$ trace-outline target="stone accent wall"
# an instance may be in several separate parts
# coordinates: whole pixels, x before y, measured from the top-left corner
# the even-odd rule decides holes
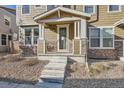
[[[100,58],[103,59],[101,58],[105,59],[103,58],[108,59],[118,59],[117,50],[115,49],[89,49],[88,52],[88,57],[91,58]]]
[[[121,57],[123,56],[123,41],[115,41],[115,48],[117,51],[118,56]]]

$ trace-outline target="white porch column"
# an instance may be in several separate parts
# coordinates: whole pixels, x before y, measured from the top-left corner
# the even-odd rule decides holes
[[[44,36],[45,30],[44,28],[45,24],[43,24],[45,23],[41,24],[42,30],[42,40],[44,40]]]
[[[39,40],[43,39],[42,38],[42,33],[41,24],[39,24]]]
[[[87,27],[86,20],[85,19],[81,19],[80,25],[81,23],[81,29],[80,27],[81,32],[80,35],[81,33],[81,38],[87,38],[87,34],[86,36],[87,32]]]
[[[39,24],[39,38],[40,40],[44,40],[44,24],[42,23],[43,24]]]
[[[79,39],[80,37],[80,32],[79,34],[80,30],[79,32],[80,28],[80,21],[75,21],[74,24],[74,39]]]

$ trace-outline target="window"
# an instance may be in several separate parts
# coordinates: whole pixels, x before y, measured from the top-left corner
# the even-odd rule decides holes
[[[3,45],[7,45],[7,41],[5,40],[7,40],[7,36],[4,34],[2,34],[1,37],[1,44]]]
[[[10,35],[8,35],[8,41],[11,41],[12,40],[12,36]]]
[[[100,47],[100,29],[98,28],[93,28],[91,31],[93,32],[90,32],[91,42],[91,47]]]
[[[57,6],[53,5],[47,5],[47,9],[48,11],[53,9]]]
[[[26,44],[31,44],[31,40],[32,34],[31,36],[32,32],[30,28],[28,29],[27,27],[25,30],[25,44],[28,45]]]
[[[30,10],[30,9],[29,5],[22,5],[22,14],[29,14]]]
[[[87,13],[91,13],[89,14],[95,13],[95,6],[91,5],[86,5],[88,6],[84,6],[84,12]]]
[[[111,12],[117,12],[121,10],[121,6],[117,5],[109,5],[108,7],[108,11]]]
[[[9,26],[10,24],[9,20],[5,19],[4,18],[5,25]]]
[[[114,46],[114,41],[113,28],[89,28],[89,42],[90,40],[89,46],[93,48],[113,48]]]
[[[45,5],[35,5],[35,8],[46,9],[47,9],[47,6]]]
[[[113,47],[113,33],[112,35],[113,31],[112,28],[103,28],[103,47]]]
[[[32,45],[37,44],[37,41],[39,37],[39,29],[37,28],[25,28],[25,45]]]
[[[34,35],[33,39],[34,37],[33,41],[34,39],[33,43],[36,44],[37,44],[37,42],[39,35],[39,29],[38,28],[34,28]]]
[[[63,5],[63,7],[67,8],[71,8],[71,5]]]
[[[35,7],[41,7],[41,5],[35,5]]]

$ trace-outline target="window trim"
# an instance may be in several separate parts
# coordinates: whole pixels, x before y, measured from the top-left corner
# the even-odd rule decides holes
[[[112,13],[121,12],[122,9],[121,5],[117,5],[119,6],[119,10],[117,11],[109,11],[109,6],[111,5],[107,5],[107,11],[108,13]]]
[[[4,23],[6,26],[11,27],[11,18],[9,16],[5,15],[4,16]],[[7,20],[9,23],[9,25],[7,25],[5,24],[5,20]]]
[[[96,5],[84,5],[83,8],[83,12],[86,13],[85,10],[85,6],[93,6],[93,12],[91,13],[87,13],[90,14],[95,14],[96,12]]]
[[[36,5],[34,5],[34,8],[37,9],[44,9],[41,7],[44,6],[46,7],[44,10],[48,11],[47,10],[47,5],[40,5],[40,7],[36,7]]]
[[[41,8],[41,4],[40,7],[36,7],[36,5],[34,5],[34,8],[38,9],[36,8]]]
[[[89,37],[89,49],[115,49],[115,41],[114,43],[115,39],[115,35],[114,37],[115,31],[115,30],[113,26],[99,26],[97,27],[88,27]],[[91,43],[90,30],[93,28],[100,28],[100,30],[101,32],[101,29],[106,28],[112,28],[113,39],[112,37],[113,41],[113,46],[111,47],[103,47],[103,38],[103,34],[102,36],[100,32],[100,37],[101,38],[102,38],[101,40],[100,38],[100,47],[91,47]]]
[[[8,46],[9,43],[8,36],[12,36],[12,34],[1,33],[0,35],[1,40],[0,40],[0,46]],[[2,34],[4,35],[6,35],[6,45],[2,45]],[[12,37],[13,38],[13,37]],[[13,40],[13,39],[12,39]]]
[[[33,33],[34,33],[34,28],[38,28],[39,31],[39,27],[38,26],[36,27],[26,27],[22,28],[24,29],[24,46],[33,46],[31,45],[36,46],[38,45],[36,44],[34,44],[34,37],[35,37]],[[31,29],[31,44],[25,44],[25,29]],[[38,37],[39,39],[39,36]]]
[[[29,13],[24,14],[22,13],[22,9],[23,5],[21,5],[21,15],[30,15],[31,13],[31,6],[29,4]]]

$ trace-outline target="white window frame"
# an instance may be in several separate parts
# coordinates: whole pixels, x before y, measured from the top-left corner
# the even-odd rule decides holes
[[[31,6],[29,4],[29,13],[23,14],[22,11],[23,5],[21,5],[21,14],[24,15],[30,15],[31,11]]]
[[[36,7],[36,5],[34,5],[34,8],[39,9],[44,9],[42,6],[45,6],[45,11],[46,9],[47,11],[47,5],[40,5],[40,7]]]
[[[5,24],[5,20],[6,18],[9,22],[9,25],[4,24],[7,25],[5,26],[11,27],[11,18],[9,16],[5,15],[4,16],[4,22]]]
[[[31,29],[31,44],[27,44],[25,43],[25,36],[24,36],[24,44],[25,46],[37,46],[37,44],[34,44],[34,37],[36,37],[36,36],[34,36],[34,28],[38,28],[39,29],[38,25],[37,27],[24,27],[23,29],[24,29],[24,33],[25,33],[25,30],[27,28],[27,29],[30,28]],[[39,36],[38,36],[38,39],[39,39]],[[26,35],[24,34],[24,35]]]
[[[119,10],[115,11],[109,11],[109,4],[107,7],[107,11],[108,13],[112,13],[121,12],[122,8],[121,5],[117,5],[119,6]]]
[[[100,26],[98,27],[88,27],[89,35],[89,49],[114,49],[115,46],[114,45],[115,41],[114,43],[115,39],[114,33],[115,35],[114,27],[112,26]],[[111,47],[103,47],[103,36],[101,32],[101,28],[102,30],[104,28],[112,28],[113,40],[113,46]],[[100,47],[91,47],[91,41],[90,32],[92,28],[100,28]]]
[[[40,7],[36,7],[36,5],[34,5],[34,8],[41,8],[41,4]]]
[[[8,46],[8,34],[2,33],[1,35],[0,33],[1,42],[0,40],[0,45],[3,46]],[[6,35],[6,45],[2,45],[2,34],[5,35]]]
[[[86,13],[85,10],[85,6],[93,6],[93,12],[89,14],[95,14],[96,12],[96,5],[84,5],[83,8],[83,12]]]

